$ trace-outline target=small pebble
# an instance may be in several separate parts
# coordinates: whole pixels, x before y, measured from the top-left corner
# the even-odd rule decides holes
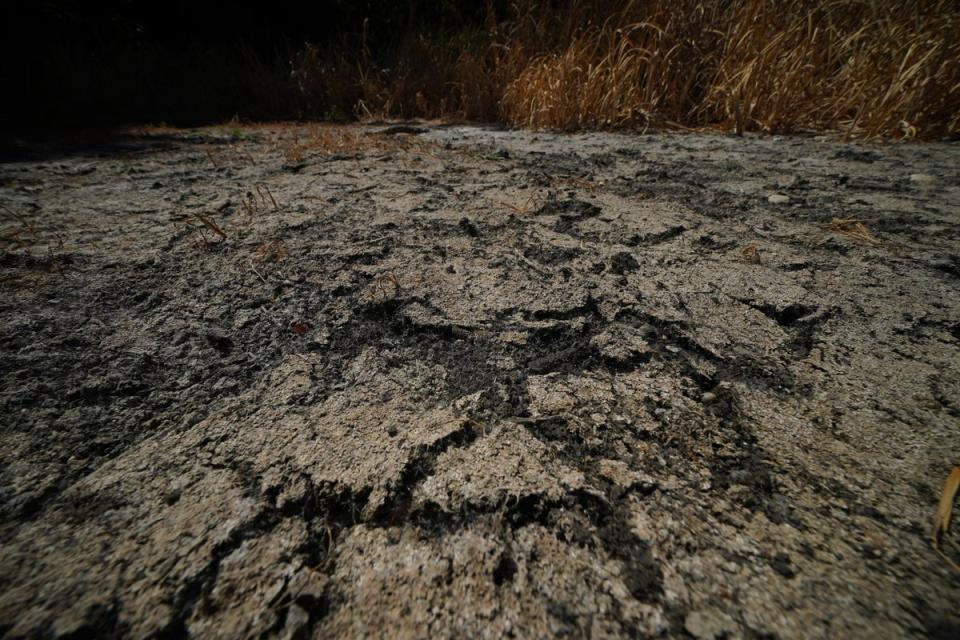
[[[716,400],[717,396],[711,392],[707,392],[702,395],[702,403],[710,403]]]
[[[790,202],[790,197],[782,194],[772,194],[768,197],[768,201],[772,204],[785,204]]]
[[[789,555],[785,553],[778,553],[770,562],[772,568],[781,575],[787,578],[793,578],[796,574],[796,572],[792,566]]]
[[[936,183],[936,179],[934,176],[927,174],[911,174],[909,177],[909,181],[912,183],[923,186],[930,186]]]

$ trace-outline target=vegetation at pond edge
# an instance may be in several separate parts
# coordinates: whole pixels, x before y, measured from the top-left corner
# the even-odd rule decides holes
[[[534,0],[470,2],[411,0],[403,2],[325,0],[307,8],[283,2],[227,10],[215,3],[105,3],[94,9],[62,0],[5,10],[5,103],[0,109],[0,126],[157,123],[192,125],[227,120],[341,120],[357,118],[442,118],[505,123],[509,126],[563,130],[709,127],[723,130],[776,132],[831,130],[857,138],[954,138],[960,128],[960,14],[955,0],[808,0],[785,3],[772,0]]]

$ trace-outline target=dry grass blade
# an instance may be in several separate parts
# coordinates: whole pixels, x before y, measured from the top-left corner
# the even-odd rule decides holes
[[[197,243],[198,248],[206,250],[216,246],[225,241],[227,236],[225,232],[212,220],[206,216],[198,213],[190,216],[183,220],[188,229],[192,229],[196,231],[199,236]],[[221,239],[216,242],[211,242],[202,231],[204,226]],[[201,223],[203,227],[195,227],[191,218]]]
[[[285,245],[281,241],[275,240],[271,240],[258,246],[253,256],[253,260],[259,263],[276,262],[280,262],[286,259],[288,252]]]
[[[879,246],[884,243],[872,234],[867,227],[861,220],[854,218],[834,218],[831,222],[823,227],[831,232],[841,234],[860,244],[871,246]]]
[[[376,284],[378,289],[384,300],[391,298],[389,289],[392,288],[392,296],[395,297],[399,294],[401,287],[398,277],[392,272],[389,272],[380,276],[376,280]]]
[[[264,201],[268,198],[272,205],[274,210],[279,210],[280,208],[276,200],[266,185],[256,185],[257,191],[263,201]],[[263,195],[266,194],[266,197]]]
[[[306,147],[294,136],[292,139],[282,138],[276,143],[287,164],[295,166],[304,164],[306,158],[305,153]]]
[[[742,256],[744,261],[751,264],[761,264],[761,259],[757,244],[749,244],[742,249]]]
[[[960,467],[955,467],[949,475],[944,485],[935,520],[932,536],[933,548],[954,570],[960,573],[960,566],[943,552],[941,545],[949,529],[954,502],[960,489]]]
[[[0,241],[4,242],[3,250],[8,251],[16,250],[27,246],[38,237],[37,231],[33,225],[25,218],[5,206],[0,205],[0,209],[21,225],[21,227],[4,230],[0,235]],[[29,241],[24,238],[23,235],[28,235],[33,239]]]
[[[424,154],[431,145],[407,135],[385,135],[380,132],[369,132],[355,126],[325,125],[315,125],[305,140],[294,141],[294,145],[289,145],[283,153],[302,158],[304,151],[315,151],[329,155],[336,155],[357,157],[366,152],[394,153],[404,151],[417,151]]]
[[[525,215],[534,209],[534,196],[531,195],[526,201],[519,205],[503,201],[496,201],[501,205],[511,210],[520,215]]]
[[[54,243],[58,249],[63,250],[65,243],[63,236],[57,231],[52,229],[39,229],[24,216],[17,213],[6,206],[0,204],[0,210],[11,217],[15,221],[20,224],[20,228],[13,228],[0,231],[0,250],[7,251],[13,251],[25,248],[29,248],[46,241],[48,252],[52,250]],[[55,243],[50,242],[51,235]]]
[[[201,214],[195,214],[195,217],[209,229],[214,233],[221,238],[221,241],[225,240],[227,237],[226,233],[213,221],[207,217]]]
[[[248,161],[251,165],[255,165],[256,162],[248,150],[232,143],[229,147],[233,151],[235,155],[239,156]]]
[[[14,251],[26,245],[19,237],[27,230],[23,229],[11,229],[0,232],[0,250],[5,251]]]

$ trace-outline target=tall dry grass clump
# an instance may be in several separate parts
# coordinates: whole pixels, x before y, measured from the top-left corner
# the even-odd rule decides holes
[[[630,2],[602,25],[573,34],[570,42],[564,49],[535,58],[506,89],[502,103],[502,115],[511,125],[572,130],[587,128],[612,128],[654,125],[678,125],[688,123],[695,107],[701,101],[703,88],[709,80],[703,54],[718,47],[719,36],[714,27],[722,17],[721,4],[679,0],[675,2],[657,1],[643,3],[639,10]]]
[[[730,130],[780,132],[807,129],[835,129],[860,137],[882,136],[931,137],[957,134],[960,108],[960,14],[956,2],[947,0],[911,1],[823,0],[787,3],[770,0],[714,0],[665,2],[628,2],[605,24],[575,32],[566,45],[535,57],[506,87],[501,105],[502,119],[515,126],[571,130],[647,126],[719,127]]]
[[[783,131],[801,129],[841,129],[858,136],[936,136],[957,132],[957,110],[960,105],[960,15],[955,2],[870,2],[859,0],[787,4],[766,0],[742,1],[726,26],[722,50],[716,53],[714,78],[699,111],[701,121],[743,130]]]

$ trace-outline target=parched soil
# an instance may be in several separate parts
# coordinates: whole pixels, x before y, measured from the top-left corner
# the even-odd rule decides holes
[[[6,637],[448,637],[879,638],[960,636],[959,577],[930,548],[930,524],[944,479],[960,457],[960,151],[956,144],[860,146],[813,138],[524,133],[471,127],[357,127],[322,130],[280,126],[145,133],[74,149],[50,148],[0,165],[0,635]]]

